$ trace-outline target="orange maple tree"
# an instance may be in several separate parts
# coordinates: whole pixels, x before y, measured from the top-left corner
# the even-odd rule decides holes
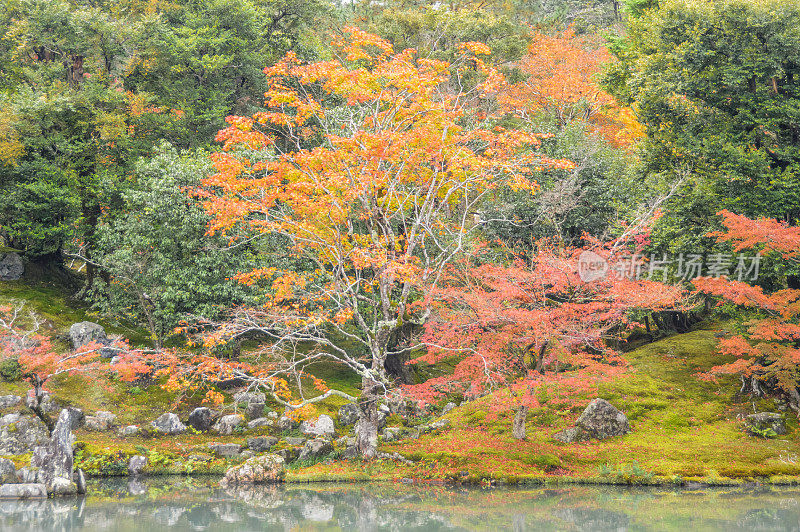
[[[579,120],[584,121],[591,131],[598,133],[614,146],[627,147],[643,134],[643,129],[636,119],[632,109],[618,104],[614,98],[600,87],[596,80],[603,64],[611,61],[612,57],[606,48],[585,37],[577,37],[570,28],[559,35],[534,34],[527,55],[520,60],[519,68],[528,77],[524,80],[509,86],[501,98],[508,102],[514,101],[522,117],[529,118],[540,113],[552,113],[562,127]]]
[[[734,357],[732,362],[715,366],[700,375],[704,378],[713,380],[720,375],[741,375],[743,390],[759,395],[769,390],[785,395],[791,407],[800,415],[800,290],[788,288],[768,293],[761,287],[726,278],[700,278],[693,282],[699,292],[719,298],[753,313],[753,318],[744,322],[745,332],[721,339],[718,346],[720,353]],[[711,234],[721,241],[733,243],[735,252],[747,249],[763,253],[773,253],[786,259],[797,262],[800,257],[800,227],[793,227],[773,219],[764,218],[755,220],[726,211],[720,211],[726,231]]]
[[[472,42],[461,44],[459,57],[453,64],[417,56],[414,50],[394,51],[388,42],[355,28],[349,28],[333,42],[334,52],[332,60],[303,65],[292,52],[267,70],[266,110],[249,117],[228,117],[229,127],[217,134],[224,149],[213,156],[216,173],[204,181],[200,193],[211,220],[210,231],[234,235],[244,227],[247,233],[280,235],[291,252],[315,265],[307,270],[264,268],[238,275],[241,282],[271,284],[261,308],[240,309],[207,340],[214,343],[257,331],[271,339],[261,352],[263,370],[258,378],[237,370],[239,375],[272,392],[283,382],[279,375],[296,374],[321,357],[337,360],[362,376],[361,415],[356,431],[358,447],[365,456],[374,456],[377,437],[377,399],[394,385],[385,368],[386,358],[397,354],[390,349],[390,338],[406,323],[423,323],[430,313],[428,293],[439,281],[446,265],[468,249],[476,227],[473,214],[487,195],[504,186],[533,191],[535,173],[545,167],[571,168],[570,162],[548,159],[537,152],[540,135],[499,126],[497,116],[509,110],[487,105],[506,84],[503,76],[483,59],[490,54],[487,45]],[[356,401],[351,395],[317,384],[322,391]],[[290,402],[290,407],[300,407],[318,399],[301,397]]]

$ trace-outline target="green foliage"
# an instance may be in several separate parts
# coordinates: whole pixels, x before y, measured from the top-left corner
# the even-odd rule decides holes
[[[755,427],[748,427],[748,431],[753,435],[761,438],[768,439],[776,438],[778,435],[773,429],[769,427],[762,429]]]
[[[601,478],[606,479],[616,484],[647,485],[653,483],[655,474],[644,469],[639,466],[638,462],[634,460],[633,463],[620,465],[612,468],[609,464],[604,464],[598,468],[598,474]]]
[[[127,468],[129,456],[121,451],[114,451],[102,449],[95,449],[87,446],[83,446],[75,452],[75,468],[84,470],[88,475],[95,476],[124,476],[128,474]]]
[[[579,120],[561,127],[551,118],[542,116],[536,123],[536,130],[551,133],[553,137],[544,141],[542,151],[551,157],[570,159],[578,165],[574,171],[548,170],[536,177],[540,188],[536,194],[508,191],[498,194],[484,208],[480,218],[485,219],[484,233],[489,240],[499,239],[515,248],[529,248],[536,239],[554,237],[569,244],[580,245],[584,232],[597,236],[606,235],[618,229],[613,223],[629,216],[633,208],[642,201],[645,188],[636,178],[636,163],[632,155],[610,145],[586,131],[586,124]]]
[[[227,249],[227,242],[220,238],[206,237],[207,216],[200,205],[185,190],[196,185],[201,178],[209,173],[209,161],[204,153],[181,153],[164,143],[152,159],[143,161],[137,166],[137,180],[123,192],[121,213],[99,225],[96,260],[109,275],[108,282],[98,282],[90,295],[96,309],[108,316],[143,325],[150,330],[154,342],[160,344],[182,318],[192,315],[215,319],[226,309],[246,301],[247,292],[243,286],[229,279],[241,268],[247,268],[252,246],[244,246]]]
[[[800,32],[800,6],[796,2],[725,0],[704,3],[692,0],[668,0],[657,2],[628,2],[636,16],[629,18],[625,37],[613,38],[611,50],[620,61],[609,66],[604,78],[607,88],[622,101],[633,105],[648,134],[643,146],[643,164],[653,187],[664,191],[681,178],[682,184],[665,206],[665,214],[652,236],[657,251],[707,254],[726,250],[704,235],[719,226],[715,213],[723,208],[755,218],[763,216],[797,222],[800,217],[800,143],[797,126],[800,106]]]
[[[0,377],[7,382],[16,382],[22,378],[22,369],[18,361],[18,360],[9,358],[0,362]]]

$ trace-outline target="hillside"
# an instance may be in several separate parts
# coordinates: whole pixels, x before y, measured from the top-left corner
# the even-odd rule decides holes
[[[684,482],[730,483],[757,480],[784,482],[800,479],[797,451],[800,441],[797,418],[784,411],[788,434],[773,439],[757,438],[744,433],[741,418],[756,411],[782,411],[772,400],[753,401],[735,396],[738,380],[731,378],[715,383],[701,381],[694,374],[724,361],[715,352],[716,339],[725,334],[725,324],[706,324],[691,332],[670,336],[624,354],[630,366],[626,376],[602,385],[597,393],[627,414],[632,428],[631,434],[602,441],[562,444],[552,439],[553,434],[572,425],[591,396],[586,395],[572,408],[552,397],[528,414],[528,439],[520,442],[511,437],[511,412],[492,413],[492,403],[502,399],[503,391],[460,405],[443,416],[451,425],[411,439],[416,426],[433,422],[435,415],[418,418],[388,417],[389,432],[404,434],[398,441],[384,441],[379,448],[384,453],[398,453],[408,461],[384,459],[366,465],[359,460],[342,460],[343,439],[326,454],[290,464],[287,480],[417,479],[477,482],[488,479],[511,482],[578,481],[619,483]],[[272,449],[300,452],[284,439],[303,436],[296,428],[281,432],[272,426],[238,431],[228,435],[204,433],[158,436],[146,432],[124,438],[116,431],[78,431],[79,465],[94,475],[125,474],[129,456],[145,453],[149,458],[148,473],[220,473],[243,456],[223,458],[208,449],[209,442],[247,444],[250,437],[273,436],[280,439]],[[137,425],[143,428],[163,412],[176,411],[183,421],[200,400],[168,394],[158,383],[114,383],[104,387],[89,379],[77,376],[56,380],[51,388],[57,402],[77,406],[89,414],[105,409],[117,415],[116,426]],[[47,318],[48,333],[59,338],[72,322],[90,317],[55,289],[4,283],[0,291],[2,300],[27,298],[28,304]],[[355,390],[356,376],[331,366],[321,367],[328,381]],[[25,393],[26,385],[21,382],[0,382],[0,395]],[[344,401],[337,399],[322,404],[317,412],[334,414]],[[238,410],[230,398],[234,390],[226,390],[225,414]],[[337,436],[348,436],[353,428],[336,423]],[[14,456],[16,463],[25,464],[26,456]]]

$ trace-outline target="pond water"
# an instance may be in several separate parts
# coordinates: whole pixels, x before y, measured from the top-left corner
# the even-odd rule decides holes
[[[89,497],[33,501],[0,501],[0,531],[79,531],[204,530],[210,531],[315,530],[412,530],[427,531],[450,530],[576,530],[580,531],[697,530],[800,531],[800,487],[713,488],[690,490],[655,488],[622,488],[585,486],[481,489],[393,484],[318,484],[219,489],[216,479],[105,480],[91,482]]]

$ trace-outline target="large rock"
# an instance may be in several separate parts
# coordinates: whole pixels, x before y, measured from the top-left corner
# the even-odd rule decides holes
[[[220,483],[224,487],[229,485],[244,484],[274,483],[283,482],[285,476],[284,459],[275,454],[264,454],[249,459],[242,464],[228,470]]]
[[[745,427],[750,434],[758,436],[766,436],[770,435],[770,431],[776,435],[782,435],[787,433],[784,419],[782,415],[778,413],[762,412],[746,416],[745,421]]]
[[[21,397],[16,395],[4,395],[0,397],[0,407],[2,409],[15,407],[21,403]]]
[[[276,423],[270,419],[265,417],[261,417],[248,422],[247,425],[248,429],[255,429],[257,428],[273,426]]]
[[[86,494],[86,477],[84,471],[81,469],[79,469],[74,472],[73,478],[73,482],[75,483],[78,494]]]
[[[401,439],[404,429],[401,427],[388,427],[383,429],[382,436],[384,442],[389,442]]]
[[[234,394],[233,398],[236,403],[243,403],[247,405],[254,403],[259,403],[264,404],[266,401],[266,396],[264,393],[255,391],[241,391]]]
[[[260,453],[268,450],[278,442],[277,438],[273,437],[266,436],[262,437],[255,437],[247,438],[247,448],[256,453]]]
[[[452,402],[448,402],[444,407],[442,411],[442,415],[446,414],[456,407],[456,404]]]
[[[55,495],[69,495],[77,493],[77,487],[73,481],[74,468],[73,455],[73,448],[75,441],[72,431],[80,426],[85,417],[80,409],[70,407],[61,410],[49,443],[35,447],[30,463],[31,469],[38,468],[37,477],[38,482],[45,484],[49,493]]]
[[[233,443],[221,443],[215,442],[208,444],[208,448],[216,455],[220,457],[227,458],[235,457],[240,455],[241,449],[241,445]]]
[[[298,458],[300,460],[315,459],[333,452],[333,447],[329,441],[322,439],[314,439],[306,442],[302,449]]]
[[[129,437],[137,435],[139,432],[139,427],[135,425],[129,425],[120,429],[119,433],[125,437]]]
[[[12,252],[0,253],[0,281],[12,281],[19,280],[22,276],[24,272],[24,264],[20,256],[16,253]]]
[[[186,432],[186,426],[182,423],[180,421],[177,415],[173,413],[164,413],[151,423],[152,428],[160,433],[169,435],[180,434]]]
[[[147,457],[143,455],[133,455],[129,460],[128,465],[128,469],[129,475],[134,476],[138,476],[142,475],[147,465],[148,461]]]
[[[335,428],[333,420],[330,416],[322,414],[315,420],[306,420],[301,423],[300,430],[303,434],[315,436],[332,437],[335,433]]]
[[[50,436],[47,427],[39,418],[32,416],[23,416],[19,414],[9,414],[0,418],[0,454],[7,455],[17,455],[31,452],[36,446],[45,444],[50,441]]]
[[[112,429],[115,425],[117,415],[107,411],[97,411],[94,416],[87,416],[85,419],[85,426],[87,430],[102,431],[106,431]]]
[[[236,427],[244,424],[244,417],[239,414],[231,414],[221,417],[220,420],[214,425],[214,429],[221,435],[229,435],[233,433]]]
[[[78,349],[93,342],[101,342],[108,340],[105,330],[102,326],[93,322],[86,321],[72,324],[68,332],[72,343],[73,349]]]
[[[293,419],[285,415],[279,418],[276,422],[276,425],[280,430],[285,431],[293,430],[299,426],[299,423]]]
[[[338,413],[338,420],[341,425],[351,425],[355,424],[358,420],[359,416],[359,411],[358,406],[354,403],[349,403],[339,408]]]
[[[570,443],[574,441],[584,441],[592,439],[603,439],[626,434],[630,432],[630,426],[626,415],[604,399],[597,398],[590,403],[578,419],[575,427],[557,433],[554,438],[565,443]]]
[[[51,413],[57,411],[58,407],[50,394],[45,393],[38,399],[32,392],[25,397],[26,406],[31,409],[37,408],[37,402],[38,404],[38,408],[44,413]]]
[[[306,440],[305,438],[299,437],[287,437],[283,440],[288,444],[286,445],[297,446],[301,446],[305,444]]]
[[[14,464],[11,460],[4,458],[0,458],[0,484],[14,483],[18,482],[17,472]]]
[[[264,412],[265,404],[256,402],[252,402],[247,405],[245,412],[246,417],[251,420],[257,419],[262,417]]]
[[[47,488],[44,484],[38,483],[22,483],[20,484],[8,484],[0,485],[0,499],[20,499],[43,498],[48,498],[48,493]]]
[[[199,431],[204,432],[209,430],[212,426],[213,414],[209,408],[205,407],[197,407],[190,414],[187,421],[188,425]]]

